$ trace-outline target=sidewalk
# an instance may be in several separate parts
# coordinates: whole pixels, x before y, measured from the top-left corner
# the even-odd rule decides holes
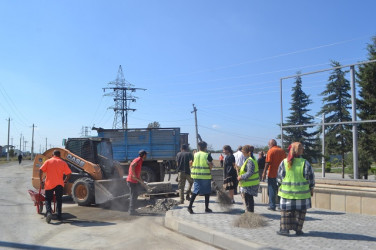
[[[233,205],[230,211],[223,211],[216,201],[216,197],[212,195],[209,207],[214,211],[210,214],[204,213],[204,196],[198,196],[193,207],[195,214],[189,214],[187,210],[188,202],[166,213],[165,222],[165,226],[173,230],[185,235],[223,249],[338,249],[376,249],[376,216],[370,216],[355,214],[349,214],[327,210],[311,209],[307,211],[306,219],[303,228],[305,236],[296,236],[294,231],[290,231],[291,235],[287,237],[275,234],[279,230],[280,216],[280,212],[275,212],[267,210],[267,205],[260,202],[260,197],[255,198],[255,212],[265,217],[268,222],[266,226],[253,229],[238,228],[233,226],[233,221],[244,212],[244,207],[240,195],[235,195],[236,204]]]

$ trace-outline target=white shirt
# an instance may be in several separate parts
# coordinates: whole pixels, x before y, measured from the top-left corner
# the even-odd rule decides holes
[[[246,159],[242,152],[240,151],[238,151],[233,154],[235,158],[235,164],[240,167],[243,165]]]

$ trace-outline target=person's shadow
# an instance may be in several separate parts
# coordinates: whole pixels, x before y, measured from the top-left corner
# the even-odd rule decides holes
[[[314,237],[319,237],[328,239],[339,240],[347,240],[366,241],[376,241],[376,237],[369,236],[365,235],[356,234],[342,233],[331,232],[315,231],[310,231],[307,233],[305,233],[305,236]]]
[[[84,227],[103,226],[116,225],[116,223],[107,222],[92,220],[83,220],[77,219],[77,217],[76,216],[69,213],[63,213],[63,220],[57,220],[56,216],[53,216],[52,221],[49,223],[52,225],[69,224],[80,227]]]

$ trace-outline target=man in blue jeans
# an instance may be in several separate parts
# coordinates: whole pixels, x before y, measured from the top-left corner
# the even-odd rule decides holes
[[[276,177],[277,177],[278,168],[281,162],[286,158],[286,154],[284,150],[277,146],[276,140],[272,139],[271,139],[268,144],[269,149],[267,153],[267,156],[265,162],[265,166],[264,171],[262,176],[262,180],[265,181],[266,177],[266,173],[268,173],[268,190],[269,202],[269,206],[268,210],[276,211],[276,201],[278,189]]]

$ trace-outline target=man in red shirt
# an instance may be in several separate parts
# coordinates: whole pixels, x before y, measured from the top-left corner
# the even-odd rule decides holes
[[[141,178],[141,170],[143,162],[146,158],[148,153],[144,150],[140,150],[142,151],[139,151],[139,157],[133,160],[129,167],[129,170],[127,178],[127,184],[130,190],[129,214],[130,215],[136,215],[138,214],[135,210],[137,200],[138,196],[138,191],[140,187],[140,184],[144,184],[143,180]]]
[[[57,216],[58,220],[62,220],[62,205],[63,187],[68,181],[71,175],[71,171],[66,162],[60,158],[60,151],[56,150],[53,153],[53,157],[44,162],[44,164],[40,167],[40,171],[39,175],[40,179],[40,185],[43,185],[42,173],[45,172],[46,176],[44,184],[46,204],[46,222],[49,224],[52,218],[51,200],[52,202],[54,191],[56,196],[57,206]]]
[[[286,158],[286,154],[284,150],[281,148],[277,146],[277,142],[273,139],[271,139],[268,143],[269,150],[268,150],[265,162],[265,166],[262,177],[262,180],[265,181],[267,171],[268,173],[268,188],[269,204],[269,208],[267,209],[275,211],[276,209],[276,201],[278,188],[276,179],[279,166],[282,161]]]

